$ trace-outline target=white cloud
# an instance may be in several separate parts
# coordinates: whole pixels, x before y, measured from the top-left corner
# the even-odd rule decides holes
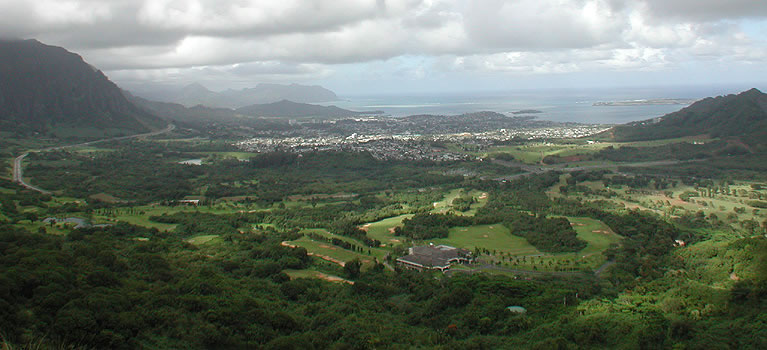
[[[374,0],[359,0],[355,1],[343,0],[330,1],[312,0],[287,0],[275,1],[271,0],[233,1],[171,0],[145,0],[138,12],[138,21],[143,25],[159,28],[179,30],[199,34],[246,34],[259,35],[292,32],[306,32],[328,30],[357,22],[361,20],[404,10],[396,6],[383,6]]]
[[[481,49],[540,50],[592,47],[608,43],[617,39],[620,33],[621,25],[619,14],[614,13],[610,6],[605,2],[596,0],[588,1],[549,1],[527,0],[511,1],[490,0],[477,2],[467,9],[464,27],[473,43]]]
[[[108,21],[112,18],[112,8],[106,3],[99,3],[95,2],[87,3],[83,3],[79,1],[63,0],[45,0],[45,1],[32,2],[33,10],[38,15],[41,22],[57,26],[72,24],[87,25],[99,22]]]
[[[397,64],[399,57],[426,57],[433,63],[404,68],[401,79],[420,79],[443,73],[557,74],[575,72],[622,71],[654,71],[707,62],[757,64],[767,60],[767,40],[757,31],[743,29],[744,23],[762,23],[767,17],[767,2],[751,0],[512,0],[239,0],[227,1],[205,0],[0,0],[0,13],[5,14],[0,26],[0,36],[35,37],[46,43],[63,46],[78,53],[119,80],[147,78],[154,80],[194,80],[195,76],[208,79],[217,74],[234,82],[240,73],[248,79],[313,79],[326,76],[349,64],[363,63],[369,66]],[[383,69],[391,73],[398,69]]]

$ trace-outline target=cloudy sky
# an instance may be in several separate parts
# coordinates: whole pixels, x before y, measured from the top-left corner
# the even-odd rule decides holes
[[[213,89],[240,88],[263,82],[321,84],[343,94],[433,91],[446,92],[558,87],[562,88],[691,84],[767,85],[767,0],[313,0],[0,0],[0,37],[33,38],[77,52],[119,84],[129,88],[143,84],[186,84],[197,81]]]

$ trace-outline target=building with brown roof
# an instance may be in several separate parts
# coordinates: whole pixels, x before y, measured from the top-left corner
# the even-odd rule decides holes
[[[451,264],[461,264],[470,263],[473,259],[470,251],[465,249],[452,247],[445,245],[436,245],[431,244],[427,246],[418,246],[409,248],[409,254],[399,258],[396,260],[399,265],[408,268],[420,270],[429,269],[435,269],[443,272],[450,268]]]

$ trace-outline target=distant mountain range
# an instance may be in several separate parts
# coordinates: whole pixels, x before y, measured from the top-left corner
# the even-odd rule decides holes
[[[752,89],[739,94],[706,98],[678,111],[658,118],[617,126],[602,133],[601,137],[618,141],[632,141],[674,138],[687,136],[706,135],[712,137],[736,139],[750,146],[767,146],[767,95],[756,89]]]
[[[1,40],[0,45],[0,129],[14,131],[20,135],[39,133],[62,137],[90,137],[113,136],[139,133],[161,128],[166,125],[165,121],[137,107],[126,99],[121,90],[100,71],[85,62],[81,57],[62,48],[43,44],[35,40]]]
[[[258,84],[257,87],[238,90],[231,89],[220,92],[215,92],[210,90],[198,83],[196,83],[180,88],[156,88],[135,89],[131,92],[137,96],[157,101],[176,103],[189,107],[200,105],[217,108],[239,108],[256,104],[272,103],[287,100],[302,103],[311,103],[337,101],[339,99],[334,92],[319,86],[310,86],[294,84],[287,85],[273,84]]]
[[[266,104],[257,104],[244,107],[235,110],[227,108],[215,108],[199,105],[192,107],[186,107],[180,104],[174,103],[153,101],[132,95],[126,91],[126,94],[132,102],[144,108],[149,112],[175,121],[184,122],[198,123],[212,122],[235,123],[243,121],[246,117],[261,118],[286,119],[291,118],[317,118],[321,119],[334,118],[345,118],[363,115],[382,114],[382,111],[371,111],[361,112],[348,110],[333,106],[325,106],[294,102],[285,100]]]
[[[312,105],[303,102],[333,100],[337,98],[333,92],[318,86],[260,84],[253,89],[231,90],[215,93],[198,84],[185,87],[176,97],[195,107],[189,108],[182,103],[156,102],[124,93],[100,71],[86,63],[81,57],[62,48],[43,44],[35,40],[0,40],[0,130],[14,132],[19,135],[41,134],[62,137],[71,136],[84,137],[114,136],[145,132],[164,127],[166,122],[157,115],[180,121],[236,123],[243,120],[259,122],[260,118],[349,117],[380,112],[356,112],[333,106]],[[738,94],[703,99],[679,111],[657,118],[614,127],[599,135],[599,138],[620,141],[650,140],[700,135],[721,138],[747,145],[753,150],[767,150],[767,95],[755,88]],[[492,129],[545,123],[528,118],[511,118],[496,113],[482,112],[457,116],[409,116],[401,121],[415,132],[432,124],[447,132],[458,132],[468,123]],[[214,107],[227,104],[238,109]]]
[[[129,92],[123,91],[127,98],[136,105],[142,108],[148,112],[176,122],[189,122],[197,124],[202,123],[206,123],[219,121],[224,122],[232,122],[239,119],[235,111],[228,108],[213,108],[200,105],[189,108],[177,103],[164,102],[154,101],[133,95]]]
[[[237,113],[251,116],[277,118],[291,118],[314,117],[321,118],[342,117],[351,117],[370,114],[383,114],[383,111],[374,111],[360,112],[343,109],[336,106],[325,106],[294,102],[286,100],[265,104],[256,104],[236,109]]]

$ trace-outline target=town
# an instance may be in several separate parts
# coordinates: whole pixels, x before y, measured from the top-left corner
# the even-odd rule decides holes
[[[368,152],[377,159],[451,161],[468,159],[466,152],[451,151],[443,145],[454,141],[466,145],[472,145],[478,151],[502,142],[518,139],[536,140],[577,138],[592,135],[606,130],[609,126],[592,124],[561,123],[539,120],[529,117],[508,117],[502,114],[490,112],[481,112],[457,116],[436,116],[426,115],[397,118],[386,116],[374,116],[322,121],[312,120],[305,122],[290,120],[293,127],[289,130],[272,130],[267,134],[263,133],[242,141],[237,142],[233,145],[246,152],[264,153],[278,151],[297,153],[320,151],[341,151]],[[412,131],[415,119],[418,123],[417,133]]]

